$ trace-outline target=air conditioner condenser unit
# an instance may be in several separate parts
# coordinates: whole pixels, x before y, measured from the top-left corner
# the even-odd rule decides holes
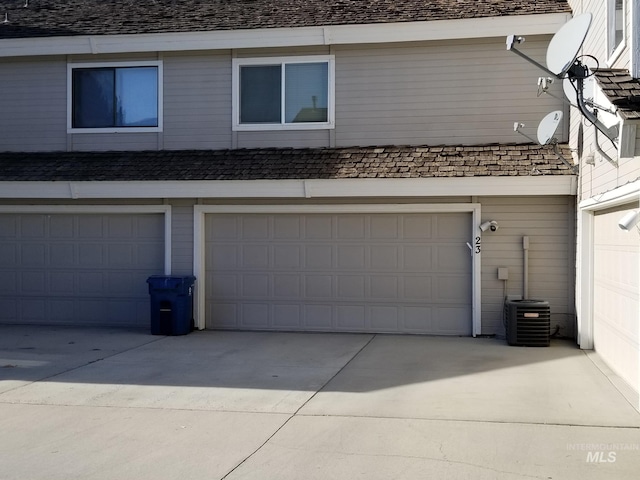
[[[509,345],[516,346],[544,347],[550,345],[550,307],[548,301],[538,300],[505,300],[504,316],[507,341]]]

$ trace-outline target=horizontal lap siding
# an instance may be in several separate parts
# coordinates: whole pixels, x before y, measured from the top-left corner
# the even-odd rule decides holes
[[[171,213],[172,235],[172,275],[191,275],[193,272],[193,245],[194,237],[193,230],[194,226],[193,213],[193,201],[187,199],[183,200],[172,200],[171,204],[172,208]]]
[[[574,282],[575,268],[574,258],[575,218],[573,197],[484,197],[478,200],[482,202],[482,220],[498,220],[499,230],[494,233],[487,231],[482,234],[482,316],[483,334],[505,334],[502,322],[502,312],[504,293],[504,282],[497,277],[497,268],[507,266],[509,273],[507,295],[523,295],[523,237],[528,236],[530,241],[529,256],[529,297],[549,301],[551,308],[551,321],[552,333],[559,326],[561,335],[570,337],[574,335],[575,312],[574,305]]]
[[[169,150],[182,149],[231,149],[231,58],[230,53],[209,52],[204,54],[178,55],[164,55],[164,148]]]
[[[276,132],[272,131],[242,132],[237,132],[237,148],[275,148],[279,147],[306,148],[330,147],[330,134],[328,130],[302,130],[300,131],[290,130]]]
[[[0,96],[2,113],[0,115],[0,151],[55,151],[66,150],[66,60],[62,57],[24,60],[0,60]]]
[[[506,50],[503,38],[477,41],[431,42],[421,44],[350,47],[336,47],[336,146],[344,146],[354,144],[472,144],[502,142],[522,142],[527,140],[513,131],[514,120],[527,124],[526,131],[532,135],[543,116],[554,109],[563,109],[562,101],[547,95],[538,97],[535,82],[540,73],[536,68]],[[543,61],[549,37],[527,39],[526,54]],[[561,141],[566,138],[565,126],[559,132]],[[560,94],[560,85],[554,85],[553,90]]]

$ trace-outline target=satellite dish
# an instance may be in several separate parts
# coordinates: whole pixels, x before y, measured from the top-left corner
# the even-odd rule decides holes
[[[550,143],[554,137],[554,135],[562,119],[563,115],[562,110],[558,110],[550,113],[545,116],[538,126],[537,135],[538,142],[542,145],[546,145]]]
[[[560,28],[550,41],[547,51],[546,62],[548,69],[559,78],[563,77],[567,73],[574,63],[585,40],[592,21],[592,13],[584,13],[575,17]]]

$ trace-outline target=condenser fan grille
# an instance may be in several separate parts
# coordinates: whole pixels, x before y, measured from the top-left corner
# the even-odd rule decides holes
[[[548,302],[540,300],[510,300],[505,303],[505,326],[508,345],[523,346],[549,346],[550,342],[550,308]]]

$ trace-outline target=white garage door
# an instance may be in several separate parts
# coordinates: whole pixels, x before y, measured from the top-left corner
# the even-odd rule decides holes
[[[458,335],[471,335],[471,256],[466,243],[470,237],[471,215],[466,213],[428,214],[207,214],[206,221],[206,315],[208,328],[229,329],[366,332],[392,332]]]
[[[640,320],[639,316],[640,308],[639,296],[640,286],[640,238],[636,229],[626,233],[618,227],[618,221],[631,207],[626,210],[619,209],[595,215],[594,224],[594,348],[607,364],[637,392],[640,388],[640,374],[639,370],[640,358]]]
[[[147,326],[150,318],[149,298],[146,279],[150,274],[162,274],[164,267],[164,215],[151,214],[0,214],[0,323]]]

